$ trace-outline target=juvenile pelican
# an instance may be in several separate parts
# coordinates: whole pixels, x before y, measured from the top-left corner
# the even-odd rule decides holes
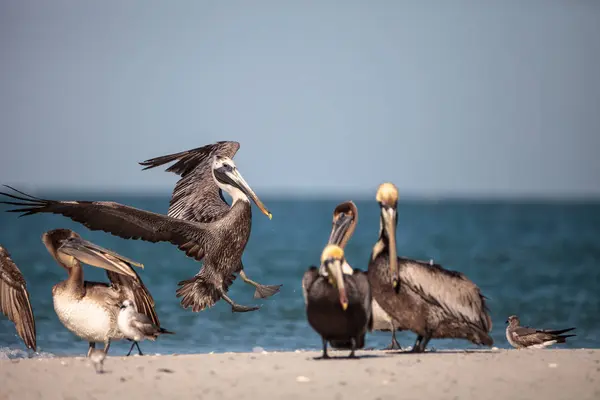
[[[364,348],[364,340],[367,330],[371,329],[372,324],[371,309],[371,293],[367,276],[364,272],[355,269],[351,276],[342,272],[346,263],[343,250],[339,246],[329,245],[322,251],[321,262],[321,268],[311,267],[304,274],[302,284],[308,322],[315,331],[322,337],[323,353],[321,358],[325,359],[329,357],[327,353],[327,342],[336,342],[351,349],[350,358],[354,358],[355,349]]]
[[[368,275],[373,295],[383,310],[393,318],[400,330],[412,330],[418,335],[413,351],[423,352],[431,338],[459,338],[466,339],[476,344],[491,346],[494,340],[488,335],[493,325],[484,298],[479,288],[462,273],[444,269],[438,264],[397,257],[395,233],[397,222],[397,211],[398,191],[392,183],[384,183],[378,189],[376,198],[380,206],[381,212],[379,238],[373,249],[368,269]]]
[[[165,171],[175,173],[181,177],[175,186],[170,202],[168,216],[193,222],[210,223],[218,220],[227,215],[231,207],[225,200],[222,193],[222,188],[213,177],[213,158],[218,157],[231,160],[239,149],[240,143],[232,141],[221,141],[216,143],[186,151],[154,158],[141,162],[140,165],[145,166],[144,170],[160,166],[176,160],[178,161]],[[267,298],[279,292],[281,285],[263,285],[256,282],[247,277],[243,265],[240,260],[240,267],[236,271],[244,282],[255,287],[254,298]],[[242,222],[250,227],[251,219],[251,210],[249,210],[247,220]],[[232,160],[230,165],[235,168]]]
[[[328,243],[340,246],[343,249],[353,234],[358,220],[358,211],[356,206],[351,200],[338,204],[334,210],[333,216],[332,229]],[[381,331],[392,331],[392,343],[384,350],[402,349],[396,338],[396,328],[393,320],[381,307],[373,297],[372,302],[373,325],[372,330]],[[343,272],[351,275],[353,270],[347,269]],[[349,266],[346,262],[343,267]]]
[[[558,330],[552,330],[538,329],[520,326],[519,316],[513,315],[507,319],[506,337],[509,343],[514,347],[518,349],[525,348],[529,348],[542,349],[558,343],[566,343],[566,338],[576,336],[575,334],[563,335],[565,333],[576,329],[575,327]]]
[[[30,302],[25,280],[21,272],[13,261],[8,251],[0,245],[0,309],[4,315],[8,317],[15,325],[17,333],[21,338],[27,347],[37,352],[36,341],[36,329],[33,311]]]
[[[145,339],[153,341],[161,334],[174,334],[174,333],[154,324],[146,315],[136,311],[134,303],[129,299],[124,301],[120,307],[120,311],[118,317],[118,326],[120,330],[126,338],[133,341],[132,345],[127,356],[129,356],[136,345],[140,356],[143,355],[139,346],[138,342]]]
[[[254,311],[259,307],[248,307],[237,304],[225,294],[235,278],[234,273],[241,271],[241,257],[249,238],[251,227],[251,198],[264,214],[271,218],[271,214],[265,207],[243,178],[229,157],[215,155],[212,159],[212,178],[217,186],[231,195],[233,202],[226,214],[219,219],[209,223],[189,221],[139,209],[113,202],[95,201],[60,201],[40,199],[15,190],[19,195],[0,193],[0,194],[20,201],[4,201],[0,203],[15,205],[22,207],[8,212],[23,212],[22,216],[40,213],[49,213],[60,214],[84,225],[91,230],[101,230],[126,239],[140,239],[151,242],[170,242],[191,257],[198,261],[203,261],[203,266],[193,278],[180,282],[177,296],[182,298],[181,303],[184,308],[192,307],[193,312],[197,312],[213,305],[222,298],[231,305],[234,312]],[[187,190],[197,190],[202,185],[189,186]],[[192,161],[184,157],[180,162],[184,165]]]
[[[67,229],[57,229],[43,233],[42,240],[48,251],[58,264],[67,270],[68,278],[52,287],[52,293],[55,312],[63,325],[75,335],[89,342],[88,357],[95,347],[96,342],[104,342],[104,354],[108,352],[111,340],[125,339],[123,333],[119,330],[117,322],[120,305],[124,300],[134,300],[140,310],[159,325],[159,321],[154,309],[154,300],[131,265],[141,266],[141,265],[118,254],[82,239],[77,233]],[[80,262],[105,269],[110,283],[84,281],[83,270]]]

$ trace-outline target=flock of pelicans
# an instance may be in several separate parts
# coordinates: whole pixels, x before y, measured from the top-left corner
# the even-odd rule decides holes
[[[364,347],[366,333],[375,330],[392,331],[392,341],[388,349],[401,349],[395,336],[397,330],[410,330],[417,335],[412,352],[423,352],[431,339],[440,338],[466,339],[475,344],[493,346],[492,322],[484,297],[477,286],[462,273],[445,269],[437,264],[397,256],[396,239],[398,190],[392,183],[384,183],[378,188],[376,199],[380,207],[380,230],[365,272],[351,267],[345,258],[343,249],[354,232],[359,212],[351,200],[340,204],[334,209],[332,230],[319,267],[310,267],[303,276],[302,285],[308,323],[322,337],[323,351],[322,358],[328,358],[327,347],[350,350],[353,358],[355,350]],[[125,239],[139,239],[151,242],[170,242],[203,265],[195,276],[180,283],[176,294],[184,308],[197,312],[212,306],[221,299],[230,304],[233,312],[247,312],[259,309],[238,304],[226,294],[238,274],[243,281],[255,287],[255,298],[267,298],[277,293],[282,285],[263,285],[250,279],[245,273],[241,258],[251,231],[251,199],[269,219],[271,214],[239,173],[232,159],[239,148],[239,142],[224,141],[183,152],[155,158],[139,163],[149,169],[175,161],[167,170],[181,176],[174,189],[167,216],[112,202],[96,201],[60,201],[40,199],[9,187],[14,193],[0,193],[7,198],[2,203],[19,207],[7,211],[20,213],[24,216],[42,213],[60,214],[82,224],[91,230],[100,230]],[[54,285],[52,292],[54,308],[59,320],[68,330],[89,343],[88,357],[104,359],[112,340],[129,339],[137,349],[142,356],[138,342],[145,339],[154,340],[160,335],[173,333],[161,327],[153,298],[134,268],[142,265],[116,253],[85,240],[72,230],[56,229],[43,234],[42,241],[55,261],[67,271],[67,279]],[[28,348],[36,350],[35,321],[24,279],[7,250],[0,246],[0,309],[15,324],[17,332]],[[516,348],[541,348],[566,341],[564,333],[576,329],[545,330],[522,327],[517,316],[510,316],[507,321],[506,336],[509,343]],[[84,281],[82,263],[105,269],[110,283]],[[227,192],[232,198],[231,206],[225,200],[221,191]],[[95,350],[95,343],[104,343],[104,350]]]

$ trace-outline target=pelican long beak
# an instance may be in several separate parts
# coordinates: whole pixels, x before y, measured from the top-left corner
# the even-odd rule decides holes
[[[328,244],[334,244],[342,247],[342,242],[353,220],[352,216],[344,213],[339,216],[333,223],[332,230],[329,239]]]
[[[272,219],[272,215],[270,211],[269,211],[244,179],[237,169],[224,171],[218,170],[213,171],[219,175],[219,180],[226,182],[242,191],[245,195],[249,197],[269,219]]]
[[[63,242],[58,252],[69,255],[86,264],[108,270],[117,273],[135,278],[138,277],[131,266],[134,265],[143,268],[143,264],[133,261],[114,252],[80,238],[69,238]]]
[[[342,270],[342,264],[340,260],[336,259],[326,261],[326,267],[330,276],[332,278],[331,283],[337,288],[339,292],[339,298],[341,306],[344,311],[348,308],[348,301],[345,289]]]
[[[383,229],[384,229],[389,241],[388,250],[389,248],[389,264],[392,280],[392,284],[395,290],[398,290],[399,277],[396,242],[396,209],[392,207],[387,207],[381,206],[381,214],[383,222]]]

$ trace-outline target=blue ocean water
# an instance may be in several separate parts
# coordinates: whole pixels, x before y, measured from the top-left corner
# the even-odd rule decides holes
[[[168,243],[153,244],[140,241],[124,240],[102,232],[94,232],[61,216],[39,215],[21,218],[5,212],[6,206],[0,207],[0,244],[7,248],[27,280],[36,321],[39,351],[58,355],[84,355],[88,344],[73,336],[58,320],[52,306],[51,287],[66,277],[65,271],[57,265],[47,252],[40,239],[43,232],[57,228],[71,228],[87,239],[143,263],[146,268],[139,273],[156,300],[161,325],[177,334],[160,338],[155,342],[142,342],[142,349],[149,354],[224,352],[229,351],[320,349],[320,337],[309,327],[305,316],[301,285],[302,276],[307,267],[317,263],[330,231],[332,212],[338,202],[355,199],[317,200],[285,200],[274,198],[262,198],[274,215],[271,222],[254,207],[253,229],[243,259],[248,276],[264,284],[283,284],[281,292],[271,298],[258,301],[252,298],[255,289],[237,279],[230,291],[230,296],[241,304],[262,306],[259,311],[234,315],[226,303],[220,302],[214,307],[198,313],[181,308],[175,293],[178,281],[194,276],[200,265]],[[548,328],[577,327],[577,336],[563,348],[600,347],[600,203],[520,203],[504,202],[452,201],[404,201],[399,204],[398,254],[419,259],[433,259],[447,268],[463,272],[479,286],[488,298],[494,325],[492,334],[497,347],[508,348],[504,333],[506,317],[518,313],[523,324]],[[378,235],[379,209],[374,200],[355,201],[359,210],[358,227],[346,250],[347,258],[352,267],[366,269],[369,255]],[[168,197],[102,195],[89,197],[64,193],[53,193],[50,198],[69,200],[79,199],[111,200],[165,214],[168,207]],[[11,322],[0,315],[0,353],[22,354],[14,349],[25,349]],[[434,340],[429,344],[437,349],[477,347],[463,340]],[[390,333],[379,332],[367,335],[367,347],[383,348],[389,343]],[[106,280],[103,270],[86,266],[86,280]],[[416,338],[411,332],[402,332],[397,335],[402,346],[411,346]],[[129,346],[128,342],[113,342],[111,355],[125,354]]]

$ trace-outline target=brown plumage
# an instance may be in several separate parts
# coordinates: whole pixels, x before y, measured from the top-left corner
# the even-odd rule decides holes
[[[524,348],[531,348],[542,349],[558,343],[566,343],[567,338],[577,336],[574,334],[562,335],[577,328],[573,327],[565,329],[555,330],[538,329],[520,326],[520,321],[518,316],[512,314],[507,321],[506,336],[509,343],[514,347],[519,349]]]
[[[468,340],[476,344],[490,346],[494,343],[489,333],[492,328],[492,322],[485,300],[478,287],[462,273],[445,269],[441,265],[397,256],[395,236],[397,221],[397,209],[398,193],[396,187],[389,183],[383,183],[376,194],[381,209],[380,232],[379,238],[374,247],[368,269],[368,274],[373,296],[384,311],[393,318],[398,329],[414,331],[418,336],[413,351],[423,352],[431,338],[460,338]]]
[[[358,211],[356,205],[351,201],[347,201],[339,204],[335,207],[333,214],[332,228],[328,243],[340,246],[343,250],[354,233],[358,219]],[[392,337],[391,344],[384,350],[399,350],[401,347],[396,338],[396,333],[397,329],[393,320],[379,305],[373,297],[372,306],[373,323],[372,330],[392,332]],[[332,347],[337,347],[338,343],[332,341]],[[352,274],[352,270],[344,271],[344,273]]]
[[[33,311],[30,302],[25,280],[21,272],[13,261],[8,251],[0,245],[0,309],[4,315],[8,317],[15,325],[16,331],[28,348],[37,351],[36,340],[36,329]]]
[[[214,182],[219,188],[228,192],[233,197],[233,202],[227,213],[219,219],[209,223],[183,220],[143,210],[113,202],[95,201],[60,201],[40,199],[11,188],[21,195],[2,193],[0,194],[19,201],[4,201],[0,203],[21,206],[8,212],[22,212],[22,216],[44,213],[60,214],[84,225],[91,230],[101,230],[126,239],[139,239],[151,242],[170,242],[191,257],[198,261],[203,261],[203,266],[193,278],[180,282],[177,296],[182,298],[181,303],[184,308],[192,307],[193,312],[197,312],[213,305],[222,298],[231,305],[233,311],[242,312],[257,310],[259,307],[248,307],[237,304],[225,294],[235,278],[234,273],[239,272],[244,279],[242,272],[241,257],[249,238],[251,227],[251,213],[250,198],[271,219],[271,214],[245,181],[230,158],[215,155],[212,161],[212,173]]]
[[[229,141],[221,141],[216,143],[177,153],[158,157],[141,162],[140,165],[145,166],[144,170],[154,168],[175,161],[166,171],[175,173],[181,177],[176,184],[171,197],[168,216],[193,222],[210,223],[217,221],[226,216],[231,211],[231,206],[225,201],[221,188],[214,179],[213,164],[216,156],[225,159],[233,159],[240,147],[239,142]],[[246,275],[243,264],[240,260],[240,266],[231,272],[239,274],[243,281],[255,287],[254,298],[267,298],[279,292],[281,285],[263,285],[249,279]],[[190,294],[194,289],[193,280],[187,280],[179,283],[183,285],[188,284],[187,289],[181,289],[180,294],[185,297],[192,298]],[[236,277],[232,276],[225,276],[220,291],[226,291]],[[218,295],[217,288],[207,288],[213,292],[205,297],[212,298]],[[251,212],[248,218],[237,222],[251,224]]]
[[[105,344],[104,353],[108,352],[111,341],[124,339],[123,333],[119,330],[117,320],[121,304],[128,299],[137,305],[137,311],[144,314],[156,325],[161,325],[156,313],[154,300],[141,279],[131,265],[142,266],[139,263],[83,239],[75,232],[68,229],[54,229],[43,234],[42,240],[48,251],[58,264],[68,272],[68,279],[54,285],[52,289],[54,308],[62,324],[75,335],[89,342],[88,356],[98,341]],[[94,266],[105,269],[110,283],[84,281],[82,262]]]

